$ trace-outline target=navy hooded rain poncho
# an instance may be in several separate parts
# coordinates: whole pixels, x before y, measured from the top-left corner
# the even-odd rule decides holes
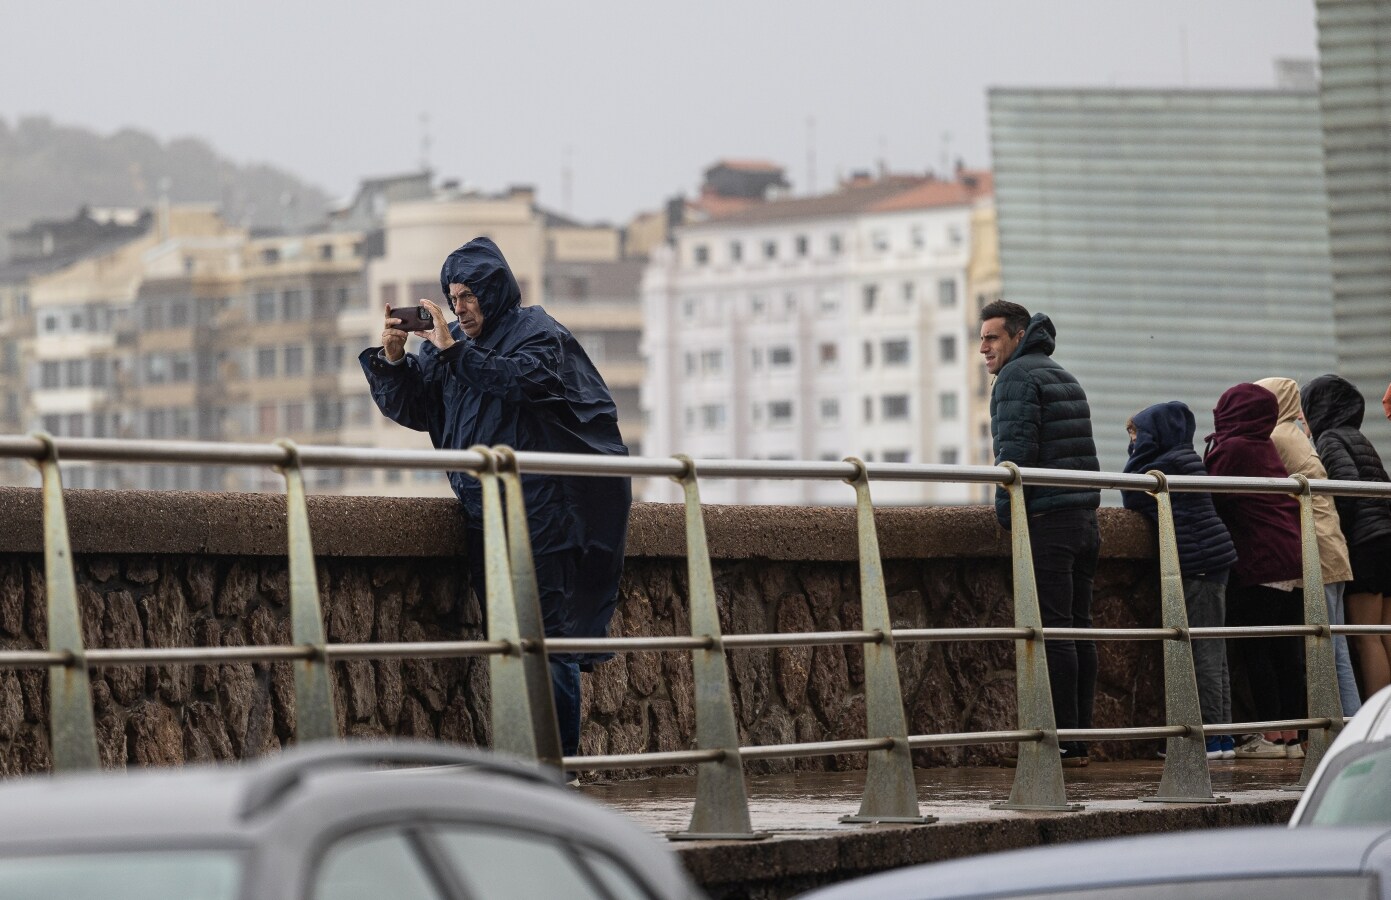
[[[484,327],[476,339],[469,339],[456,321],[449,330],[457,343],[442,352],[426,341],[418,353],[394,365],[383,358],[378,347],[367,348],[359,357],[374,399],[383,414],[404,426],[429,433],[435,448],[464,449],[477,444],[506,445],[516,450],[628,455],[618,430],[616,406],[602,377],[571,333],[539,307],[522,307],[519,286],[496,243],[480,236],[452,253],[443,264],[440,279],[447,306],[450,284],[467,285],[478,298]],[[578,555],[571,585],[540,585],[547,636],[605,637],[615,604],[622,570],[632,487],[628,478],[524,475],[522,480],[533,548],[536,557],[570,551]],[[465,508],[470,530],[481,529],[481,492],[477,481],[465,473],[449,472],[451,486]],[[588,665],[610,655],[586,654],[570,658]],[[563,605],[544,600],[564,595]]]

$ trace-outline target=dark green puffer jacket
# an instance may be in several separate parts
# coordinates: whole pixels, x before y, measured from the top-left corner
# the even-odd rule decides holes
[[[1012,462],[1021,467],[1099,471],[1088,402],[1080,383],[1053,358],[1056,330],[1046,314],[1034,314],[1020,344],[998,374],[990,398],[991,426],[996,463]],[[1030,515],[1066,509],[1096,509],[1099,505],[1100,489],[1060,487],[1025,487],[1025,499]],[[1009,493],[1001,486],[995,494],[996,516],[1004,527],[1010,528]]]

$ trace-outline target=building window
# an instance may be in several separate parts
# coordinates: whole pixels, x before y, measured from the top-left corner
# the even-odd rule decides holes
[[[910,352],[909,340],[904,339],[884,340],[882,346],[883,364],[887,366],[900,366],[909,364]]]
[[[698,305],[697,299],[692,298],[686,298],[682,303],[682,310],[683,318],[688,321],[693,320],[696,316]]]
[[[902,283],[902,297],[905,306],[912,304],[915,298],[915,292],[916,284],[912,281],[906,281]]]
[[[783,400],[779,401],[772,401],[767,404],[768,419],[770,424],[786,424],[791,422],[793,418],[793,403],[790,401]]]
[[[865,284],[862,290],[863,306],[864,312],[870,312],[874,310],[877,299],[878,286],[874,284]]]
[[[274,403],[267,402],[259,404],[257,418],[259,431],[263,435],[273,435],[278,429],[278,421],[277,408]]]
[[[955,336],[944,336],[939,338],[939,358],[942,363],[954,363],[957,358],[957,346]]]
[[[299,376],[304,374],[304,349],[302,345],[289,345],[284,348],[284,365],[283,374],[287,376]]]
[[[172,382],[181,383],[192,380],[192,357],[189,352],[171,354],[170,367],[170,374]]]
[[[842,237],[838,234],[832,234],[828,240],[828,246],[829,252],[833,255],[839,255],[843,250],[843,242]]]
[[[685,366],[685,374],[689,376],[695,374],[697,368],[696,357],[694,353],[688,351],[684,354]]]
[[[715,349],[717,350],[705,350],[700,352],[700,366],[703,373],[708,374],[718,374],[722,372],[723,368],[723,350]]]
[[[757,294],[750,296],[750,314],[756,316],[762,315],[765,311],[767,306],[766,299],[763,295]]]
[[[954,465],[958,464],[959,458],[959,452],[957,448],[953,447],[946,447],[939,450],[939,458],[940,464],[947,465]]]
[[[956,306],[957,298],[957,285],[955,279],[941,279],[938,283],[938,298],[939,306],[943,308],[952,308]]]
[[[702,244],[693,247],[693,260],[696,265],[706,265],[709,261],[709,246]]]
[[[335,399],[320,399],[315,401],[314,420],[314,431],[330,431],[339,429],[342,424],[342,401]]]
[[[351,297],[349,289],[345,287],[336,288],[335,294],[336,302],[336,310],[340,312],[350,307],[351,302]]]
[[[726,421],[726,407],[722,404],[707,404],[700,407],[700,414],[702,427],[707,430],[714,430],[724,428]]]
[[[886,450],[883,454],[883,462],[890,463],[908,463],[910,460],[910,451],[906,450]]]
[[[763,244],[763,253],[766,260],[775,260],[777,256],[777,242],[774,240],[766,240]]]
[[[261,251],[261,259],[264,264],[271,265],[279,262],[281,257],[279,248],[266,248]]]
[[[751,365],[754,370],[761,370],[763,363],[763,349],[756,347],[751,349]]]
[[[898,394],[896,395],[886,395],[881,398],[881,406],[882,416],[885,421],[901,421],[908,418],[909,408],[909,399],[907,394]]]
[[[872,248],[876,252],[887,252],[890,248],[890,244],[887,232],[883,230],[877,230],[871,233],[870,240]]]
[[[922,249],[925,245],[925,241],[924,230],[922,226],[916,225],[911,228],[910,233],[910,238],[911,244],[914,249]]]
[[[380,295],[383,303],[393,307],[398,305],[398,286],[394,283],[380,285]]]
[[[301,402],[291,402],[285,404],[283,409],[284,425],[285,430],[289,432],[303,432],[305,428],[305,404]]]
[[[737,263],[742,261],[742,244],[737,241],[731,241],[729,247],[731,261]]]
[[[169,315],[169,321],[168,323],[170,327],[186,327],[189,319],[189,310],[188,301],[181,299],[177,299],[170,302],[168,311]]]
[[[323,261],[331,261],[334,257],[334,246],[331,244],[324,244],[319,246],[319,259]]]
[[[276,317],[276,295],[272,292],[258,292],[255,296],[255,317],[257,322],[267,322],[274,321]]]
[[[800,257],[804,257],[808,255],[809,249],[809,239],[804,235],[800,235],[795,238],[795,247],[796,255]]]
[[[828,316],[837,314],[840,310],[838,293],[831,289],[824,289],[818,293],[818,312],[822,315]]]
[[[85,360],[79,359],[72,359],[64,362],[64,387],[82,387],[84,380],[84,364]]]
[[[777,368],[787,367],[793,365],[793,355],[792,348],[788,346],[776,346],[769,349],[769,361],[770,367]]]
[[[303,292],[299,290],[285,290],[282,295],[283,310],[282,314],[285,321],[301,321],[305,316],[305,309]]]
[[[795,293],[786,293],[784,296],[784,310],[787,314],[796,316],[797,308],[797,297]]]
[[[866,369],[872,367],[874,360],[874,352],[873,343],[869,341],[864,341],[862,347],[863,365]]]
[[[863,400],[863,418],[865,423],[871,423],[873,420],[873,398],[866,396]]]
[[[257,348],[256,355],[256,372],[258,378],[270,378],[276,376],[276,359],[277,353],[276,348],[270,347]]]
[[[840,410],[838,398],[822,398],[819,403],[819,414],[821,422],[827,424],[833,424],[839,422]]]
[[[833,342],[824,342],[819,345],[819,360],[821,365],[827,367],[834,366],[838,361],[838,344]]]
[[[955,421],[958,415],[958,395],[954,392],[944,392],[939,395],[939,417],[945,421]]]

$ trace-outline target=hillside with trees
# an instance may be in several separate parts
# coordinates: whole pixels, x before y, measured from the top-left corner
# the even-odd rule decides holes
[[[294,229],[322,220],[330,199],[323,191],[267,164],[238,165],[219,156],[207,143],[190,137],[161,142],[149,134],[129,128],[104,136],[87,129],[57,124],[46,117],[25,117],[12,125],[0,117],[0,259],[5,255],[5,236],[37,219],[64,219],[84,206],[155,207],[164,191],[171,202],[208,202],[217,204],[230,222],[254,227]]]

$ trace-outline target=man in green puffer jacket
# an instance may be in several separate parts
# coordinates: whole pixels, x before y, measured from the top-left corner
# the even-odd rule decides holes
[[[990,399],[991,426],[996,463],[1011,462],[1022,467],[1099,471],[1087,398],[1077,379],[1050,357],[1055,349],[1056,329],[1045,314],[1032,315],[1021,305],[1001,300],[986,305],[981,312],[981,351],[989,374],[996,376]],[[1039,486],[1024,489],[1041,617],[1044,627],[1091,627],[1092,590],[1100,544],[1096,515],[1099,489]],[[1093,641],[1048,640],[1045,646],[1057,728],[1091,728],[1097,670],[1096,650]],[[1066,742],[1061,748],[1065,766],[1086,766],[1089,753],[1085,742]],[[1005,528],[1012,528],[1007,490],[999,487],[996,494],[996,516]]]

